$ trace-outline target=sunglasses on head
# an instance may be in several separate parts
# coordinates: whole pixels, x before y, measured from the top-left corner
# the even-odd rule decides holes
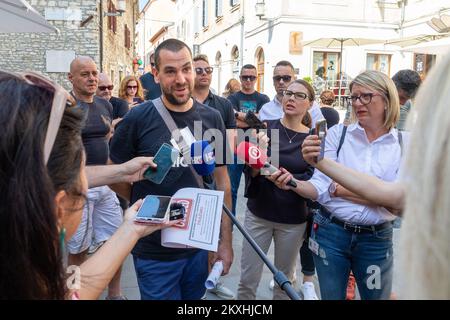
[[[24,81],[30,85],[44,89],[53,93],[53,99],[50,114],[47,130],[44,143],[44,163],[47,164],[50,155],[58,132],[61,121],[66,105],[71,106],[75,106],[76,102],[72,96],[64,89],[59,85],[40,75],[32,72],[28,72],[24,73],[8,73],[13,76],[17,77]]]
[[[293,77],[289,75],[286,75],[282,76],[275,76],[273,77],[273,81],[279,82],[279,81],[283,80],[283,82],[290,82],[292,78]]]
[[[110,86],[98,86],[98,89],[101,91],[105,91],[107,89],[110,91],[112,91],[114,87],[113,85],[108,85]]]
[[[241,80],[246,81],[254,81],[256,80],[256,76],[241,76]]]
[[[212,73],[213,72],[213,68],[212,67],[200,68],[202,67],[197,67],[196,66],[195,71],[197,75],[202,75],[204,73],[208,74],[208,75]]]

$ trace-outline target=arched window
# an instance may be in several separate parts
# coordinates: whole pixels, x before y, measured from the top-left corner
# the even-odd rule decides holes
[[[221,87],[222,89],[221,80],[221,74],[222,56],[219,50],[216,54],[215,63],[216,72],[217,76],[217,94],[220,95],[221,95]]]
[[[235,45],[232,49],[231,53],[232,65],[232,72],[233,78],[234,78],[238,79],[239,77],[240,70],[239,55],[239,49]]]
[[[256,50],[256,54],[257,80],[257,86],[256,90],[261,93],[265,92],[264,91],[264,66],[265,62],[264,53],[263,49],[261,47]]]

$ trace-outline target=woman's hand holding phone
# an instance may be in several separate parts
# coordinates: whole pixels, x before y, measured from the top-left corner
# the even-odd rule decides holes
[[[179,222],[176,220],[171,221],[169,220],[165,222],[155,224],[149,223],[139,223],[135,221],[136,215],[144,200],[140,199],[127,209],[124,216],[124,221],[123,223],[128,225],[135,231],[139,238],[144,237],[158,230],[159,230],[176,225]]]
[[[308,135],[303,142],[302,147],[302,154],[305,161],[309,164],[313,166],[316,166],[321,152],[321,141],[317,135]]]

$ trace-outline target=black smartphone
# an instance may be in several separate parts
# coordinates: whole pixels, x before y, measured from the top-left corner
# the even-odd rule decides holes
[[[170,206],[169,216],[169,220],[179,220],[184,218],[185,214],[185,207],[180,203],[172,203]]]
[[[168,209],[171,198],[172,197],[164,196],[147,195],[144,200],[135,217],[135,221],[140,222],[162,223],[166,221],[167,217]]]
[[[164,179],[169,171],[176,161],[179,154],[178,150],[177,150],[170,145],[165,142],[159,149],[154,158],[153,161],[157,166],[156,168],[149,167],[144,173],[143,177],[149,180],[156,184],[161,184]]]

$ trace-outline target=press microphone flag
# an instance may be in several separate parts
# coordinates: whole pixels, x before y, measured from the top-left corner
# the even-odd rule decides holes
[[[271,175],[279,170],[268,162],[267,161],[267,154],[255,145],[249,142],[243,141],[238,146],[236,149],[236,153],[239,159],[243,160],[248,165],[252,168],[257,169],[264,169],[267,175]],[[296,182],[291,179],[287,184],[293,188],[297,187]]]
[[[212,174],[215,168],[215,160],[214,151],[210,144],[204,140],[196,141],[191,144],[191,148],[190,153],[191,157],[192,165],[197,173],[201,176],[207,176]]]

